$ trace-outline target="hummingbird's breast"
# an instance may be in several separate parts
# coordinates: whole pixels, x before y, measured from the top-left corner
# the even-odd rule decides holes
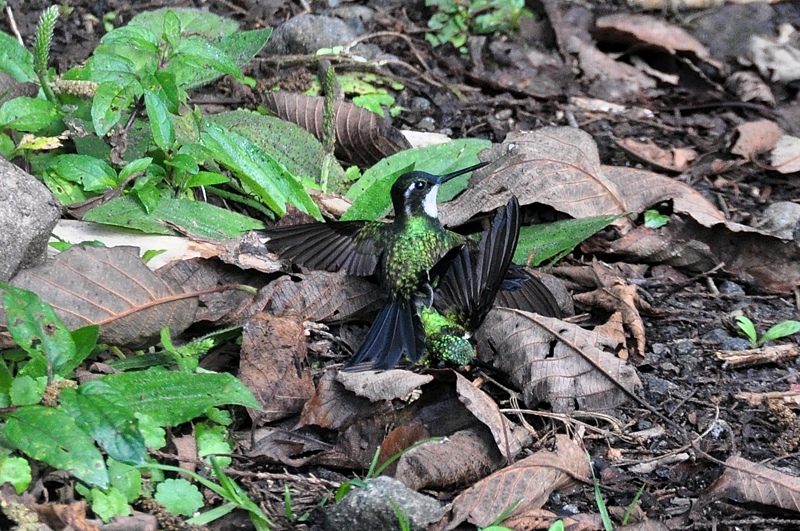
[[[409,299],[429,281],[428,272],[447,252],[461,243],[460,236],[444,229],[436,219],[421,216],[406,220],[403,228],[395,233],[387,245],[383,259],[384,283],[391,296]]]

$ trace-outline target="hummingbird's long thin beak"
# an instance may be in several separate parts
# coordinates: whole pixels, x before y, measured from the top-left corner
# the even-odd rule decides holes
[[[482,162],[476,165],[471,166],[463,169],[458,170],[454,172],[440,176],[437,184],[441,184],[450,180],[454,178],[484,167],[491,163],[493,161],[488,161],[486,162]]]

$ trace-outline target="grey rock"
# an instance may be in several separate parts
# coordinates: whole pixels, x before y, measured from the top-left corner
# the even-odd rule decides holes
[[[766,208],[756,224],[756,227],[777,237],[788,240],[795,239],[800,230],[800,205],[792,202],[782,201],[773,203]]]
[[[274,30],[272,37],[267,46],[268,53],[284,55],[299,54],[312,54],[321,48],[329,48],[348,45],[357,37],[356,32],[341,19],[325,16],[306,14],[302,14],[292,18]]]
[[[746,350],[752,348],[752,346],[749,340],[742,338],[728,338],[720,344],[720,349],[723,350],[737,351]]]
[[[7,281],[20,269],[34,265],[44,260],[49,237],[61,214],[61,204],[42,183],[29,174],[0,156],[0,180],[3,184],[0,188],[0,251],[0,280]]]
[[[745,295],[745,291],[743,287],[736,283],[729,280],[724,280],[718,285],[718,290],[721,294],[732,295]]]
[[[367,488],[353,488],[348,495],[325,512],[323,528],[330,531],[338,531],[342,530],[355,531],[393,530],[400,529],[400,523],[395,507],[407,517],[412,530],[424,530],[428,525],[441,519],[445,511],[444,507],[436,500],[412,490],[393,478],[381,476],[367,481]]]
[[[716,344],[721,343],[729,339],[730,339],[730,335],[722,328],[716,328],[703,335],[700,339],[705,342]]]

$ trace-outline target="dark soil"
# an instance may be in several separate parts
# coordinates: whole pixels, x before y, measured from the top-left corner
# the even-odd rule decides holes
[[[724,368],[714,352],[733,347],[735,313],[748,314],[762,332],[774,323],[800,317],[794,299],[761,293],[755,287],[741,285],[712,272],[708,275],[687,275],[681,284],[660,283],[647,279],[630,279],[640,283],[639,294],[658,312],[644,316],[648,343],[646,360],[635,360],[645,386],[641,397],[689,434],[695,442],[694,448],[675,429],[635,403],[622,410],[626,430],[622,434],[599,418],[585,436],[609,506],[627,508],[644,482],[641,507],[649,518],[667,522],[670,528],[729,530],[800,530],[800,515],[771,508],[743,505],[727,500],[710,500],[702,494],[724,472],[723,461],[735,454],[795,476],[800,475],[800,422],[788,405],[749,405],[737,393],[783,391],[798,385],[798,361],[739,369]],[[599,114],[576,122],[598,142],[603,163],[624,166],[641,164],[614,144],[616,139],[630,137],[651,139],[663,147],[691,147],[701,155],[691,170],[680,176],[725,210],[733,221],[749,224],[771,201],[796,199],[796,183],[752,163],[734,165],[721,177],[703,169],[704,157],[726,150],[737,124],[776,113],[767,106],[731,104],[732,98],[695,87],[664,87],[657,99],[644,95],[640,105],[659,111],[652,120],[632,120]],[[590,88],[568,70],[553,77],[564,85],[556,94],[540,97],[476,81],[469,62],[449,45],[432,50],[422,38],[429,13],[423,3],[380,1],[380,14],[367,23],[366,31],[400,31],[412,37],[439,82],[460,87],[463,100],[444,89],[428,86],[423,79],[409,80],[397,100],[411,110],[394,121],[399,128],[416,128],[423,118],[433,118],[434,128],[456,137],[471,136],[500,142],[510,130],[569,124],[573,117],[566,110],[566,96],[588,94]],[[122,25],[138,12],[164,6],[194,6],[237,19],[245,29],[277,25],[301,11],[303,2],[239,1],[136,2],[75,0],[58,21],[52,65],[60,72],[86,59],[104,33],[100,18],[115,11],[114,25]],[[30,47],[38,15],[51,3],[38,0],[10,0],[18,28]],[[301,84],[315,72],[314,66],[279,69],[256,59],[246,73],[259,80],[282,79]],[[256,106],[258,94],[232,90],[223,82],[196,98],[231,108]],[[598,513],[590,486],[573,495],[553,496],[547,508],[561,514],[568,505],[584,513]],[[787,114],[777,120],[797,135],[798,95],[788,86],[780,96]],[[386,38],[373,41],[408,63],[419,64],[403,40]],[[795,2],[775,6],[776,22],[798,22],[800,9]],[[622,3],[591,0],[586,7],[596,13],[627,12]],[[553,48],[552,33],[537,28],[531,47]],[[655,13],[681,24],[693,13]],[[650,437],[637,438],[630,434],[657,427],[665,430]],[[541,435],[564,428],[559,422],[550,426],[538,421]],[[652,467],[636,473],[628,471],[630,464],[654,463]],[[311,2],[313,13],[326,13],[327,3]],[[271,496],[277,515],[283,510],[281,496]],[[308,507],[320,501],[323,491],[308,495]],[[425,98],[429,106],[413,105],[414,97]],[[484,59],[497,69],[496,57],[487,53]],[[576,255],[567,259],[576,262],[590,259]],[[9,31],[5,17],[1,29]]]

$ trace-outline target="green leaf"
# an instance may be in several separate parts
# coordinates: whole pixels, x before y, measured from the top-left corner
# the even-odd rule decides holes
[[[128,25],[117,28],[105,34],[101,39],[101,44],[108,45],[119,45],[125,48],[140,50],[155,54],[159,53],[159,40],[154,31],[148,29],[134,24],[128,24]]]
[[[180,153],[173,156],[173,157],[164,161],[166,165],[186,172],[193,175],[199,173],[199,167],[195,158],[187,154]]]
[[[122,493],[128,503],[134,502],[142,493],[142,479],[140,470],[130,465],[116,461],[112,458],[108,458],[107,463],[111,486]]]
[[[88,59],[85,66],[68,71],[65,75],[65,79],[81,79],[93,81],[98,83],[115,82],[123,86],[127,86],[137,83],[137,65],[128,57],[114,53],[112,48],[106,48],[104,54],[102,48],[97,48],[93,56]],[[156,59],[154,54],[151,59]]]
[[[200,423],[195,426],[195,436],[197,443],[197,452],[199,457],[203,458],[210,455],[219,454],[230,454],[233,450],[227,436],[227,430],[224,426],[216,425],[209,426],[204,423]],[[231,458],[226,456],[218,456],[216,458],[220,466],[227,467],[231,465]]]
[[[65,374],[68,374],[84,361],[92,352],[97,343],[100,327],[97,325],[88,325],[72,331],[71,334],[76,347],[76,352],[71,362],[65,365]]]
[[[661,227],[665,225],[669,222],[669,216],[664,215],[656,210],[651,209],[644,212],[644,224],[646,228],[656,229]]]
[[[227,176],[213,172],[201,171],[193,175],[185,183],[185,188],[192,188],[202,186],[209,186],[219,184],[223,184],[229,182],[230,180]]]
[[[41,401],[47,385],[47,376],[42,376],[37,378],[27,375],[18,375],[13,381],[9,393],[12,404],[19,406],[34,405]]]
[[[203,507],[204,503],[203,497],[198,488],[186,480],[182,479],[168,479],[158,485],[154,499],[166,507],[169,512],[176,515],[181,515],[190,516]]]
[[[119,173],[119,181],[122,182],[133,175],[145,172],[153,161],[152,157],[144,157],[131,161],[122,168]]]
[[[151,369],[145,371],[108,375],[100,379],[85,384],[81,387],[83,394],[102,395],[115,404],[131,408],[134,412],[147,414],[158,424],[164,426],[175,426],[202,415],[207,408],[227,404],[234,404],[257,409],[261,408],[245,385],[230,374],[204,373],[199,374]]]
[[[209,121],[204,121],[205,132],[201,136],[201,143],[211,151],[216,160],[228,168],[272,210],[282,216],[286,211],[285,203],[289,201],[302,211],[313,216],[318,220],[322,219],[319,209],[299,182],[278,162],[245,137],[229,131]]]
[[[134,414],[139,422],[139,428],[145,439],[147,446],[155,450],[161,449],[166,446],[166,431],[162,428],[148,415],[140,413]]]
[[[222,73],[230,75],[241,81],[243,76],[239,67],[230,56],[209,42],[201,38],[184,38],[175,49],[175,54],[172,58],[173,62],[167,67],[167,71],[172,71],[176,73],[176,77],[180,82],[181,78],[174,69],[187,65],[201,69],[212,68]]]
[[[41,300],[35,293],[10,286],[0,281],[0,288],[4,290],[3,299],[3,304],[6,314],[8,329],[15,343],[31,355],[43,351],[48,363],[54,374],[62,375],[62,369],[73,360],[76,354],[76,346],[69,331],[55,313],[52,307]]]
[[[21,96],[5,102],[0,109],[0,129],[4,128],[27,132],[35,132],[47,128],[62,118],[61,111],[53,104],[46,100]]]
[[[181,28],[181,24],[180,20],[173,10],[169,10],[164,14],[163,27],[163,31],[162,35],[164,40],[173,48],[177,47],[180,38]]]
[[[778,323],[770,328],[759,341],[759,344],[763,344],[767,341],[778,339],[792,335],[800,331],[800,322],[793,320],[788,320]]]
[[[30,457],[67,472],[90,485],[102,488],[107,488],[109,481],[108,473],[99,450],[95,447],[90,437],[77,426],[72,418],[60,410],[35,405],[22,407],[10,415],[6,424],[5,433],[10,442],[21,451]]]
[[[133,102],[133,92],[130,85],[123,85],[114,81],[101,82],[96,92],[94,97],[91,111],[92,119],[96,134],[101,137],[105,136],[119,121],[122,115],[122,111],[128,109]]]
[[[105,491],[95,488],[91,492],[91,505],[92,511],[96,514],[106,523],[114,516],[126,516],[131,514],[131,509],[126,499],[124,494],[115,488],[111,487]]]
[[[55,156],[48,165],[47,170],[68,181],[82,184],[85,191],[93,191],[102,192],[110,188],[114,188],[120,183],[117,174],[113,168],[103,160],[88,155],[70,154]]]
[[[164,98],[170,112],[178,115],[180,104],[185,101],[187,95],[185,89],[179,88],[174,73],[161,70],[157,70],[154,75],[159,85]]]
[[[743,315],[738,315],[735,319],[740,329],[743,333],[750,341],[753,346],[757,346],[758,342],[758,335],[753,322],[750,319]]]
[[[153,234],[175,234],[168,226],[178,227],[189,234],[216,239],[228,239],[236,237],[250,230],[256,230],[264,227],[263,223],[243,215],[206,203],[186,199],[162,197],[149,214],[135,198],[124,196],[115,199],[90,211],[85,216],[83,220],[136,229]]]
[[[514,257],[514,262],[528,264],[536,266],[549,259],[563,256],[568,253],[576,246],[583,241],[621,217],[621,215],[604,215],[578,219],[559,221],[552,223],[521,227],[519,242]]]
[[[384,118],[384,107],[391,107],[395,102],[395,98],[387,94],[374,93],[370,94],[366,94],[354,97],[352,101],[354,105],[372,112]]]
[[[175,130],[173,122],[166,103],[154,92],[146,90],[144,95],[145,99],[146,112],[149,119],[154,140],[156,144],[162,151],[169,152],[175,144]]]
[[[362,177],[348,190],[346,197],[354,200],[353,206],[342,216],[342,220],[366,219],[371,220],[378,219],[386,215],[391,207],[390,189],[396,177],[411,168],[437,175],[445,174],[478,163],[477,153],[491,146],[489,141],[476,139],[462,139],[423,148],[406,150],[388,157],[365,171]],[[439,193],[439,201],[446,201],[465,188],[470,176],[466,175],[457,178],[443,185]]]
[[[17,494],[22,494],[28,487],[32,480],[31,469],[27,460],[23,458],[5,456],[0,459],[0,484],[11,483],[14,487]]]
[[[57,197],[61,204],[66,205],[83,201],[89,198],[84,192],[81,184],[72,183],[56,175],[49,173],[44,173],[41,178],[44,183],[53,194]]]
[[[234,20],[214,14],[206,10],[194,8],[172,7],[146,11],[138,14],[130,21],[129,25],[145,28],[154,34],[162,33],[165,19],[170,12],[177,17],[184,34],[198,34],[209,40],[233,34],[239,29],[239,24]]]
[[[123,405],[115,404],[101,396],[91,395],[86,395],[70,388],[62,391],[60,398],[62,409],[74,419],[76,423],[84,432],[89,433],[100,446],[107,452],[109,456],[120,462],[131,464],[143,464],[147,454],[144,438],[138,429],[137,422],[131,410]]]
[[[250,111],[241,109],[209,116],[209,120],[234,133],[241,135],[256,144],[263,152],[271,157],[295,176],[307,176],[319,182],[321,175],[321,163],[324,153],[322,145],[312,134],[297,125],[272,116],[266,116]],[[344,181],[344,172],[338,162],[333,162],[328,176],[332,182]]]
[[[0,71],[4,71],[10,75],[18,82],[23,83],[36,81],[37,77],[33,68],[33,54],[23,46],[13,37],[0,31]]]

